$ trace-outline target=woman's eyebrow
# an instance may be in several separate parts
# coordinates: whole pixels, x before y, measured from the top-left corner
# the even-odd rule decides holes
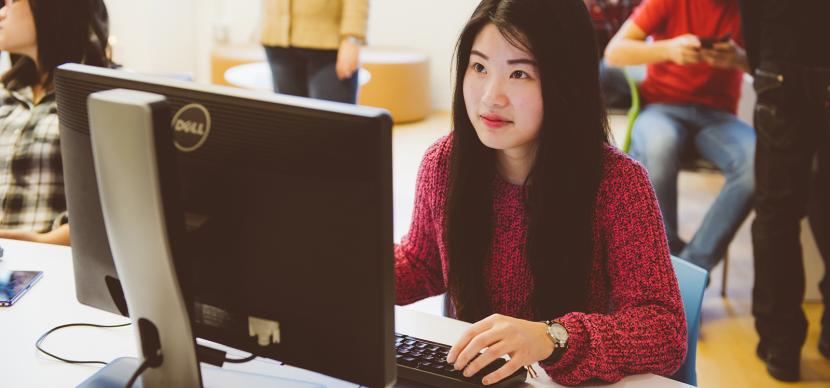
[[[507,60],[507,64],[511,65],[518,64],[525,64],[533,66],[537,66],[537,62],[531,59],[525,58],[515,59]],[[490,60],[488,56],[481,52],[476,50],[471,50],[471,55],[475,55],[480,57],[486,60]]]
[[[519,58],[517,59],[509,59],[507,62],[508,65],[515,65],[522,64],[534,66],[538,65],[534,60],[527,58]],[[477,55],[487,60],[491,59],[487,55],[480,51],[476,50],[470,50],[470,55]]]
[[[479,51],[476,50],[472,50],[471,53],[471,55],[476,55],[481,57],[486,60],[489,60],[489,57],[483,53]]]
[[[537,66],[537,62],[531,59],[521,58],[523,59],[516,59],[508,60],[507,63],[511,65],[516,64],[527,64],[533,66]]]

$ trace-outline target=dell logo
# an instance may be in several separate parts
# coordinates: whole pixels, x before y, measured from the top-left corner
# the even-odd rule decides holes
[[[204,127],[204,123],[200,123],[195,121],[191,121],[182,119],[177,119],[174,124],[174,130],[178,132],[183,132],[201,136],[205,134]]]
[[[175,146],[180,150],[186,152],[196,151],[206,140],[210,131],[211,122],[209,113],[203,105],[194,103],[182,107],[175,115],[171,123],[173,131]]]

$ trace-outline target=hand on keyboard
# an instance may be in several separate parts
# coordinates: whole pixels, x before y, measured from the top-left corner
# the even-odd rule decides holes
[[[460,371],[456,370],[452,364],[447,363],[446,357],[450,349],[448,345],[428,341],[396,333],[397,369],[399,378],[413,381],[432,386],[444,388],[467,387],[483,388],[482,378],[505,365],[506,361],[500,358],[485,366],[477,373],[467,378]],[[522,368],[496,384],[491,386],[498,387],[510,387],[525,381],[527,375],[526,371]]]
[[[554,352],[554,341],[549,337],[547,324],[510,317],[498,314],[494,314],[470,326],[451,349],[446,358],[458,369],[464,370],[464,376],[478,375],[481,369],[507,354],[511,358],[505,365],[492,373],[484,376],[484,384],[496,382],[508,377],[518,370],[524,370],[525,366],[547,358]]]

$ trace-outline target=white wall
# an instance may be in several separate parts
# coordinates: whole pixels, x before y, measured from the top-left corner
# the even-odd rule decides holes
[[[130,0],[106,0],[110,18],[110,33],[114,46],[113,54],[116,61],[136,71],[159,73],[183,73],[194,74],[199,59],[196,54],[195,41],[195,31],[196,21],[193,16],[195,5],[207,2],[203,0],[144,0],[140,1]]]
[[[117,60],[128,67],[142,72],[163,73],[189,73],[198,81],[206,83],[209,79],[210,51],[216,34],[226,31],[230,41],[236,43],[247,42],[256,39],[256,27],[259,21],[260,0],[106,0],[111,16],[111,34],[117,38],[114,54]],[[452,52],[458,33],[479,0],[370,0],[369,40],[371,45],[411,48],[426,53],[430,58],[431,79],[430,83],[433,105],[439,109],[449,109],[451,98],[451,70]]]
[[[451,76],[452,54],[458,34],[479,1],[475,0],[419,0],[415,1],[399,0],[372,0],[370,9],[369,40],[371,45],[407,47],[424,52],[430,57],[430,87],[433,106],[438,109],[449,110],[451,103],[452,89]]]

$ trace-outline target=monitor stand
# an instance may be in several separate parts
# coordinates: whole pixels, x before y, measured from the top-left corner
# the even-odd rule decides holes
[[[232,371],[206,366],[200,369],[195,350],[195,339],[191,330],[189,315],[179,284],[173,260],[178,231],[175,218],[178,194],[173,171],[159,171],[157,159],[175,157],[169,112],[165,97],[157,94],[120,89],[91,94],[87,100],[93,157],[105,225],[118,275],[122,282],[130,318],[136,331],[140,358],[122,358],[115,360],[83,383],[82,387],[124,387],[142,360],[148,360],[149,366],[140,376],[143,388],[178,387],[201,387],[204,379],[205,386],[230,387],[284,386],[293,382],[299,387],[312,387],[317,385],[302,382]]]
[[[298,380],[223,369],[209,365],[202,365],[201,372],[204,388],[234,387],[267,388],[279,387],[283,388],[323,388],[323,385]],[[123,357],[114,360],[91,377],[80,384],[77,388],[124,388],[126,383],[139,366],[139,360],[131,357]],[[133,387],[138,388],[144,388],[140,377]]]

